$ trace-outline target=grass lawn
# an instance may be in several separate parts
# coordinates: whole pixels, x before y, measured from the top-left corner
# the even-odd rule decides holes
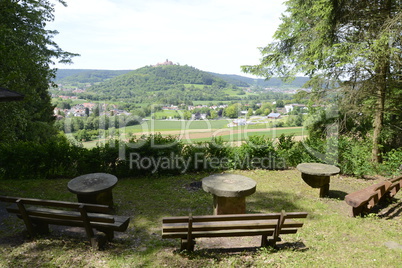
[[[203,129],[217,129],[226,128],[228,123],[232,121],[228,120],[194,120],[196,121],[190,120],[146,120],[141,125],[137,125],[126,127],[125,129],[126,133],[130,131],[135,133],[138,132],[149,132],[147,131],[155,132],[175,130],[180,130]]]
[[[249,171],[234,171],[230,172],[250,177],[257,182],[257,191],[246,199],[248,213],[264,213],[286,211],[305,211],[309,213],[308,218],[303,220],[304,225],[297,234],[283,235],[278,249],[268,248],[259,248],[260,237],[198,239],[194,253],[178,253],[180,243],[178,239],[161,239],[161,221],[163,216],[195,215],[212,214],[212,196],[198,187],[201,179],[210,174],[200,173],[166,176],[157,176],[120,179],[113,191],[117,214],[131,217],[129,229],[123,233],[117,233],[114,241],[101,251],[92,250],[83,231],[61,227],[50,227],[53,231],[50,235],[31,240],[23,239],[23,221],[5,212],[4,205],[0,204],[0,267],[401,267],[402,247],[401,227],[402,223],[402,190],[397,194],[394,202],[377,213],[364,218],[354,218],[347,216],[351,209],[343,200],[346,194],[373,184],[378,181],[369,181],[343,176],[331,177],[330,198],[318,198],[319,190],[311,188],[301,180],[298,170],[272,171],[257,170]],[[76,197],[66,189],[68,179],[56,180],[2,180],[0,184],[0,195],[5,195],[71,201],[75,201]]]

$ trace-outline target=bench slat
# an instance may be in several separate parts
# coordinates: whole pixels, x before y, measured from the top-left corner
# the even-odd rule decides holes
[[[211,215],[197,216],[193,216],[193,222],[200,222],[221,221],[234,220],[232,221],[239,220],[270,220],[279,219],[281,214],[279,213],[273,213],[269,214],[241,214],[219,215]],[[188,216],[180,216],[178,217],[167,217],[163,218],[162,223],[176,223],[183,222],[188,223]],[[303,212],[290,212],[286,214],[286,218],[306,218],[309,213]]]
[[[236,229],[234,230],[207,231],[200,232],[192,231],[192,238],[213,237],[227,237],[246,236],[250,236],[265,235],[272,236],[274,232],[274,229],[252,229],[245,231]],[[187,231],[183,232],[163,233],[161,238],[176,238],[187,239]],[[297,233],[298,229],[296,228],[286,228],[281,230],[280,234],[292,234]]]
[[[53,218],[46,218],[34,216],[30,216],[30,218],[35,224],[35,222],[51,224],[56,225],[68,226],[77,227],[85,227],[83,221],[81,220],[69,220]],[[100,228],[109,230],[114,231],[124,231],[127,229],[129,222],[130,217],[125,217],[125,219],[117,220],[113,223],[91,222],[90,223],[91,227],[94,228]]]
[[[219,222],[218,224],[215,222],[198,223],[194,223],[192,226],[193,231],[207,231],[211,230],[240,229],[260,229],[275,228],[277,225],[277,221],[251,221],[247,222],[241,221],[242,222],[236,221],[233,222],[227,221],[225,222]],[[185,231],[189,228],[186,224],[180,223],[176,223],[172,224],[163,224],[163,232],[180,232]],[[303,223],[290,220],[286,220],[284,224],[283,223],[283,228],[302,227]]]
[[[52,214],[46,209],[47,212],[42,213],[41,210],[45,210],[40,208],[30,208],[27,210],[29,218],[33,221],[40,222],[44,222],[50,224],[71,226],[80,227],[84,227],[84,224],[78,212],[71,211],[53,210],[57,214]],[[93,228],[103,227],[104,228],[122,232],[126,230],[128,226],[130,219],[129,217],[119,216],[105,215],[92,213],[88,213],[90,223]],[[9,213],[13,213],[18,216],[22,216],[17,208],[10,208],[6,208]]]
[[[29,198],[25,198],[5,196],[0,196],[0,201],[12,203],[14,203],[18,200],[22,200],[24,205],[27,204],[31,205],[46,206],[56,207],[69,208],[78,210],[81,205],[85,205],[84,206],[87,212],[88,211],[99,213],[105,213],[107,214],[112,212],[111,208],[109,207],[110,206],[85,203],[78,203],[62,201],[50,200],[37,199]]]
[[[192,232],[192,237],[194,238],[207,237],[220,237],[241,236],[246,236],[261,235],[265,234],[268,235],[272,235],[274,231],[274,229],[267,229],[247,230],[247,231],[235,229],[236,230],[230,230],[210,231],[196,232]],[[162,238],[180,238],[185,239],[187,236],[187,230],[186,232],[164,233],[162,234]]]
[[[50,218],[70,220],[81,220],[81,216],[79,212],[75,211],[60,210],[54,209],[35,207],[27,207],[26,210],[29,216],[34,216],[46,218],[46,217]],[[90,221],[98,222],[113,223],[114,221],[114,216],[107,214],[91,213],[87,213]],[[7,212],[16,214],[20,216],[20,212],[17,206],[11,206],[7,208]]]

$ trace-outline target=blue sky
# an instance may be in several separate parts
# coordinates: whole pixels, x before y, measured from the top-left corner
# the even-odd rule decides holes
[[[74,65],[56,65],[57,68],[90,69],[109,69],[113,70],[134,69],[164,61],[168,59],[182,65],[186,64],[202,70],[226,74],[235,74],[244,75],[240,69],[240,65],[257,64],[260,58],[258,47],[263,47],[272,41],[272,36],[280,23],[280,17],[285,8],[281,1],[269,0],[249,0],[245,1],[233,0],[67,0],[68,8],[58,4],[55,8],[55,21],[47,26],[48,28],[58,30],[59,34],[54,39],[63,50],[81,54],[81,56],[74,58]]]

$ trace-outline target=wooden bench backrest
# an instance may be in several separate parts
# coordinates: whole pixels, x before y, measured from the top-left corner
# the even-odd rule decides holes
[[[196,216],[192,216],[193,223],[198,222],[208,222],[231,221],[239,221],[262,220],[277,220],[281,217],[281,213],[271,213],[269,214],[240,214],[218,215],[210,215]],[[163,224],[168,223],[188,223],[190,217],[186,216],[180,216],[176,217],[169,217],[163,218]],[[292,219],[297,218],[307,218],[307,212],[286,212],[286,218]]]
[[[13,205],[7,208],[8,213],[13,213],[22,218],[29,229],[32,224],[32,220],[45,221],[49,223],[60,224],[64,222],[68,225],[68,222],[76,222],[76,225],[80,225],[80,221],[82,226],[89,228],[90,222],[97,223],[115,223],[115,218],[111,215],[107,215],[112,211],[108,206],[102,205],[69,202],[61,201],[14,197],[4,196],[0,196],[0,201],[12,203]]]
[[[290,230],[290,228],[295,228],[302,227],[303,223],[301,222],[291,221],[295,218],[306,218],[308,213],[302,212],[294,212],[286,213],[261,214],[242,214],[220,215],[190,216],[172,217],[163,218],[163,238],[174,237],[183,237],[187,236],[192,232],[194,236],[201,236],[208,233],[212,236],[219,236],[219,231],[226,231],[234,234],[236,230],[242,230],[237,234],[242,234],[263,232],[272,233],[277,232],[273,235],[277,236],[281,233],[295,233],[294,229]]]
[[[25,205],[30,205],[45,206],[63,208],[67,208],[77,210],[82,206],[88,211],[96,213],[103,213],[107,214],[112,212],[111,208],[105,205],[101,205],[84,203],[78,203],[61,201],[49,200],[38,199],[28,198],[13,197],[5,196],[0,196],[0,201],[11,203],[16,203],[19,199]]]

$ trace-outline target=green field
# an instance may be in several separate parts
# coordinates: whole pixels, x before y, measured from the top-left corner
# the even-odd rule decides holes
[[[120,130],[120,139],[126,140],[131,136],[139,137],[144,134],[146,135],[159,133],[163,136],[169,136],[167,135],[182,137],[182,141],[186,143],[209,141],[211,140],[213,136],[219,136],[226,142],[232,142],[247,141],[252,136],[265,136],[274,139],[283,134],[287,135],[302,136],[307,135],[307,131],[301,127],[285,128],[273,128],[268,126],[268,123],[262,124],[250,125],[234,127],[226,127],[233,120],[158,120],[146,120],[140,125],[130,126]],[[106,139],[100,140],[102,141],[96,140],[82,143],[85,148],[91,148],[96,146],[100,143],[104,143]]]
[[[283,134],[288,135],[300,136],[304,136],[307,135],[306,131],[301,128],[295,129],[287,129],[275,128],[277,129],[273,129],[265,131],[245,132],[236,133],[232,135],[225,135],[219,136],[224,140],[222,141],[229,142],[246,141],[252,136],[266,136],[266,137],[274,139],[278,137]],[[210,141],[211,137],[207,138],[191,139],[191,142],[195,142]]]
[[[177,130],[205,129],[219,129],[226,128],[227,124],[231,122],[231,120],[199,120],[195,121],[187,120],[146,120],[140,125],[131,126],[126,128],[126,132],[149,132],[147,131],[156,132]]]

